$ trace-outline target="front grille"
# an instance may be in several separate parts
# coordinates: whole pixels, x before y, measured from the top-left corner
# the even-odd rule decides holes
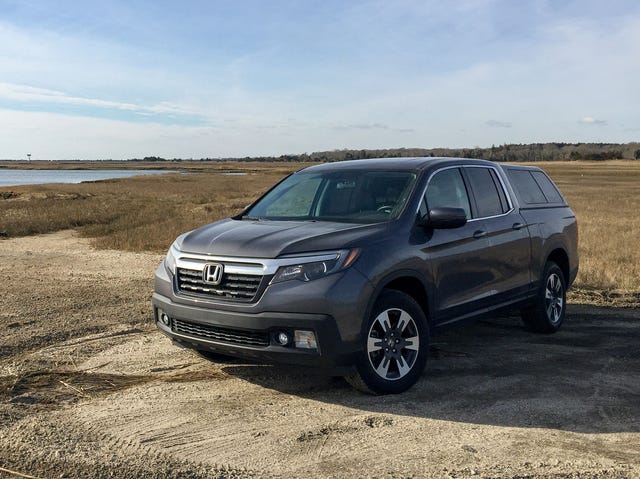
[[[269,346],[269,334],[266,332],[240,330],[207,325],[188,322],[174,318],[172,321],[172,330],[177,333],[180,333],[199,338],[230,343],[259,346]]]
[[[221,283],[217,285],[210,285],[205,283],[203,279],[201,270],[177,268],[177,287],[180,292],[212,299],[225,299],[249,301],[254,299],[258,291],[263,277],[260,275],[252,275],[228,273],[224,273]]]

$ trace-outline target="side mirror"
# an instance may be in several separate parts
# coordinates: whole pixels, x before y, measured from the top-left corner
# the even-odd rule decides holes
[[[443,207],[434,207],[429,212],[420,222],[420,225],[429,226],[435,229],[451,229],[460,227],[466,224],[467,220],[465,210],[461,208]]]

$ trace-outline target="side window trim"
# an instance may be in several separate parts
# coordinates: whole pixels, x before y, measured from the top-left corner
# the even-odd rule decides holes
[[[467,221],[467,223],[476,221],[505,216],[514,211],[514,204],[502,177],[499,173],[496,167],[487,165],[477,165],[463,164],[442,167],[433,171],[429,176],[420,197],[420,201],[415,215],[420,215],[422,210],[426,207],[426,194],[429,184],[434,176],[439,172],[450,169],[459,169],[462,176],[470,203],[472,218]],[[494,171],[495,175],[498,179],[509,206],[508,211],[499,215],[495,215],[487,217],[477,217],[478,212],[475,197],[473,192],[469,185],[469,181],[465,173],[465,168],[486,168]]]
[[[507,212],[510,208],[506,197],[506,193],[499,181],[496,173],[494,170],[490,170],[492,179],[498,193],[500,199],[501,207],[503,213]]]
[[[472,218],[467,222],[472,222],[481,219],[479,216],[479,210],[475,193],[473,189],[465,167],[461,167],[460,172],[463,178],[467,191],[471,205],[472,214]]]

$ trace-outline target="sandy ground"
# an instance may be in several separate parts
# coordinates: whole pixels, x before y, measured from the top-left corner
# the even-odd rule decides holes
[[[434,338],[429,363],[421,381],[410,391],[400,396],[372,397],[353,391],[342,379],[323,376],[308,370],[253,364],[237,360],[212,362],[174,346],[153,328],[150,307],[152,276],[161,256],[97,250],[72,232],[0,241],[0,324],[4,327],[0,344],[0,477],[17,477],[7,469],[36,477],[188,477],[341,477],[640,478],[640,310],[571,305],[564,329],[553,337],[526,333],[516,318],[500,318],[481,322]]]

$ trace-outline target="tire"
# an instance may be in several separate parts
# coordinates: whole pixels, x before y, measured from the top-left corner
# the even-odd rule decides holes
[[[545,334],[552,334],[559,330],[565,318],[566,308],[566,281],[563,273],[556,263],[552,262],[547,262],[544,269],[543,280],[533,306],[522,311],[522,318],[525,325],[530,331]]]
[[[363,347],[356,361],[356,372],[345,379],[358,390],[373,394],[397,394],[405,391],[415,384],[422,374],[427,360],[429,347],[429,329],[423,310],[411,296],[396,290],[385,290],[375,303],[363,333]]]

